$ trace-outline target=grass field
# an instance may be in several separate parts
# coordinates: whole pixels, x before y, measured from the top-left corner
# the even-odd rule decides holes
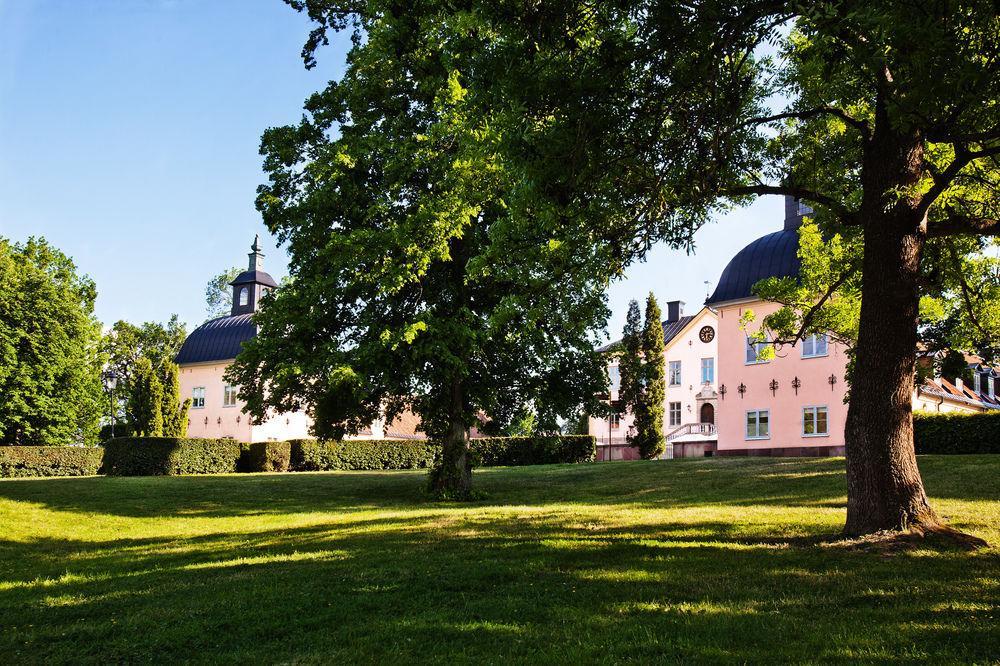
[[[971,553],[930,543],[891,551],[838,541],[846,501],[842,459],[669,461],[482,470],[474,478],[489,499],[469,505],[432,503],[422,498],[423,472],[334,473],[155,478],[97,478],[0,481],[0,659],[3,663],[176,661],[211,662],[602,662],[668,660],[694,662],[1000,662],[1000,456],[921,457],[928,492],[950,524],[988,539],[994,548]]]

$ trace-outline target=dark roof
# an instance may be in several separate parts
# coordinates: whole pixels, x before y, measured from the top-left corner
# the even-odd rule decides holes
[[[662,322],[662,326],[664,335],[664,345],[668,344],[674,338],[685,328],[690,321],[694,319],[694,315],[690,316],[683,316],[673,322],[667,321]],[[599,352],[604,352],[612,350],[622,342],[618,340],[596,350]]]
[[[794,277],[798,275],[800,267],[800,261],[797,254],[798,248],[798,233],[796,229],[785,229],[764,236],[752,242],[735,255],[726,267],[712,296],[706,301],[707,305],[733,300],[752,297],[751,288],[760,280],[770,277]]]
[[[276,288],[278,285],[271,275],[263,271],[256,270],[254,271],[245,271],[238,275],[230,284],[233,285],[258,283],[267,286]]]
[[[252,313],[218,318],[206,322],[193,331],[187,338],[174,361],[179,364],[185,364],[229,360],[234,359],[241,350],[243,343],[256,337],[256,326],[252,320]]]

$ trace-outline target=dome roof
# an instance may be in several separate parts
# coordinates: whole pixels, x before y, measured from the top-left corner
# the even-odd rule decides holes
[[[204,323],[192,332],[185,341],[175,360],[180,365],[186,364],[230,360],[234,359],[241,350],[244,343],[254,338],[258,330],[252,320],[252,313],[214,319]]]
[[[753,297],[752,288],[758,281],[770,277],[794,277],[799,274],[800,262],[798,255],[798,232],[796,228],[786,228],[757,239],[738,252],[725,268],[713,294],[706,302],[707,305]]]

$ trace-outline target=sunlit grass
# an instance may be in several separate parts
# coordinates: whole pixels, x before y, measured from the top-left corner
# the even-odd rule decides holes
[[[842,459],[667,461],[481,470],[475,480],[488,499],[469,505],[427,502],[422,472],[372,472],[165,478],[102,478],[0,481],[0,650],[4,662],[220,662],[600,662],[668,660],[703,662],[997,662],[1000,649],[1000,458],[955,456],[920,459],[934,507],[953,525],[991,541],[993,548],[971,553],[931,542],[893,553],[859,547],[837,536],[845,515]]]

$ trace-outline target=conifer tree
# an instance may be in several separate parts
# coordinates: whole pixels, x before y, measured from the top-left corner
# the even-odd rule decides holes
[[[191,404],[191,400],[187,399],[182,402],[180,396],[179,371],[177,364],[169,361],[164,364],[162,371],[163,378],[162,383],[162,398],[161,409],[163,425],[163,435],[169,437],[184,437],[187,432],[188,421],[187,417]]]
[[[141,356],[136,363],[133,389],[130,398],[130,410],[135,419],[135,434],[139,436],[152,437],[159,437],[164,435],[163,406],[163,384],[155,372],[149,359]]]
[[[656,458],[664,452],[663,424],[665,391],[664,340],[660,309],[652,291],[647,298],[644,327],[641,340],[641,351],[643,359],[641,368],[642,384],[642,395],[635,413],[636,432],[634,442],[644,459]]]
[[[641,315],[638,302],[631,299],[624,328],[619,358],[619,375],[620,379],[619,394],[619,402],[623,411],[629,411],[636,415],[643,392],[641,347],[642,343],[641,328]],[[630,433],[629,438],[630,445],[634,435]]]

